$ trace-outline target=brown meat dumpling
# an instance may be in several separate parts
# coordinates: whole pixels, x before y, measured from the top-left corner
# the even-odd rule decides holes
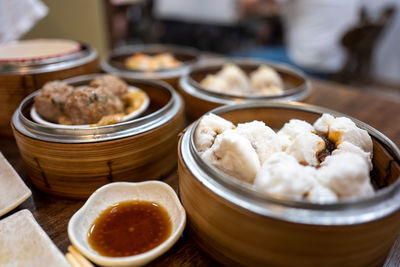
[[[66,117],[70,120],[71,124],[77,125],[88,124],[92,124],[96,123],[104,116],[120,113],[124,113],[124,107],[122,101],[117,97],[111,94],[104,87],[100,86],[95,88],[93,87],[87,87],[83,89],[76,89],[73,95],[69,97],[65,104],[64,110]]]
[[[110,94],[114,95],[121,99],[128,91],[128,86],[124,81],[117,77],[113,75],[109,75],[107,74],[98,77],[91,81],[90,85],[89,86],[97,88],[98,87],[102,87],[106,90],[108,90]]]
[[[41,92],[35,96],[34,105],[37,112],[40,116],[47,120],[51,122],[58,122],[59,117],[63,112],[65,103],[67,99],[73,92],[74,88],[66,83],[59,81],[52,81],[46,83],[41,90]]]

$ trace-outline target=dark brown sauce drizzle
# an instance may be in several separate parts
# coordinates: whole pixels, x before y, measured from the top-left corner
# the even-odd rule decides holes
[[[320,163],[322,163],[325,159],[327,156],[331,155],[332,151],[336,149],[336,145],[328,139],[327,135],[320,132],[315,133],[320,137],[322,138],[325,143],[325,149],[320,152],[319,152],[317,156]]]
[[[164,208],[157,203],[144,201],[124,201],[116,204],[104,210],[94,222],[88,233],[88,241],[91,247],[103,256],[117,257],[130,256],[146,252],[156,247],[169,237],[172,226],[168,215]]]

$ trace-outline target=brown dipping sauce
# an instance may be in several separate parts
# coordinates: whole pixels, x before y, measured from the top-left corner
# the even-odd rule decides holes
[[[113,205],[102,212],[90,228],[88,232],[88,241],[91,247],[103,256],[118,257],[131,256],[146,252],[158,246],[169,237],[172,227],[169,216],[165,209],[157,203],[145,201],[125,201]]]

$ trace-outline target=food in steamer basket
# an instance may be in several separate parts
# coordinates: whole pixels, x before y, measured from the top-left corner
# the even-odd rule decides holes
[[[226,63],[218,73],[207,75],[200,83],[201,86],[207,90],[222,93],[239,96],[252,95],[266,96],[275,95],[282,95],[284,92],[284,87],[282,79],[276,70],[266,65],[262,65],[256,70],[247,75],[237,64]]]
[[[178,60],[170,53],[163,53],[157,54],[153,56],[140,53],[136,53],[125,60],[125,65],[128,69],[132,70],[145,71],[156,71],[174,68],[180,67],[182,63]]]
[[[328,114],[324,114],[312,125],[304,121],[293,119],[286,123],[279,131],[275,132],[263,122],[257,121],[241,123],[236,126],[230,122],[214,114],[204,115],[200,121],[195,131],[195,144],[203,160],[238,180],[251,184],[253,189],[267,196],[271,196],[322,203],[329,203],[344,199],[366,197],[375,193],[370,180],[369,172],[372,168],[372,139],[365,130],[358,128],[352,120],[344,117],[334,117]]]
[[[46,83],[41,90],[41,92],[35,96],[35,101],[34,106],[37,113],[44,119],[50,122],[66,125],[87,125],[100,126],[107,125],[119,122],[125,119],[125,116],[139,109],[145,102],[147,96],[141,89],[132,89],[122,80],[115,76],[106,74],[97,77],[90,82],[88,86],[80,87],[76,88],[60,81],[54,81]]]

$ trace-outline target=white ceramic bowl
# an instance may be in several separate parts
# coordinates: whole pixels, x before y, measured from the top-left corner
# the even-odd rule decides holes
[[[155,181],[149,181],[145,182],[135,183],[121,182],[108,184],[100,188],[93,193],[86,202],[71,218],[68,225],[68,235],[71,242],[81,253],[95,263],[104,266],[140,266],[148,263],[164,253],[174,245],[181,235],[184,229],[186,221],[186,213],[175,192],[170,186],[163,182]],[[91,226],[100,213],[115,203],[131,200],[153,201],[159,203],[167,212],[170,218],[172,226],[171,234],[165,241],[155,248],[144,253],[132,256],[122,257],[111,257],[103,256],[91,248],[88,242],[87,234]]]
[[[34,106],[32,106],[30,113],[32,119],[36,122],[43,125],[53,128],[71,129],[84,128],[90,128],[94,127],[89,124],[83,125],[68,125],[53,123],[46,120],[41,117],[37,112]],[[139,108],[132,112],[124,116],[122,121],[126,121],[134,118],[139,116],[141,114],[148,108],[150,101],[150,99],[148,95],[142,90],[138,88],[131,86],[129,86],[129,92],[131,92],[142,91],[145,95],[145,99],[141,106]],[[80,89],[81,86],[76,87]]]

